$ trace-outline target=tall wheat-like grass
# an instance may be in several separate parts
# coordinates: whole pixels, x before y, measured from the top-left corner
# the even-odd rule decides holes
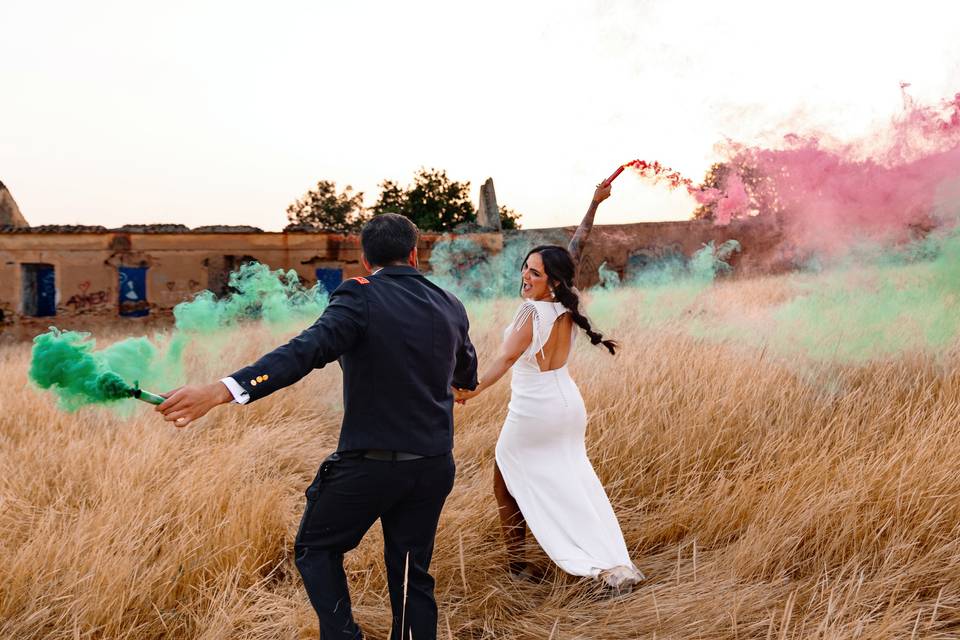
[[[492,490],[493,451],[510,392],[506,381],[456,412],[458,479],[440,522],[434,561],[442,638],[960,638],[960,375],[956,354],[909,353],[851,364],[814,360],[751,342],[707,339],[687,330],[689,323],[735,308],[747,322],[760,322],[750,314],[791,294],[780,278],[727,283],[697,295],[694,305],[674,320],[647,324],[635,310],[644,303],[641,293],[622,291],[602,303],[620,311],[599,324],[624,344],[616,358],[580,340],[570,368],[589,408],[588,451],[617,511],[631,554],[649,579],[625,600],[606,601],[594,583],[559,573],[530,539],[528,555],[545,574],[543,583],[517,584],[507,578]],[[0,639],[129,638],[259,639],[316,637],[316,624],[292,561],[292,545],[307,487],[321,459],[335,447],[342,399],[336,364],[316,372],[300,383],[248,407],[226,406],[185,430],[174,429],[143,405],[125,413],[90,408],[69,415],[27,383],[29,344],[0,346]],[[378,527],[346,559],[356,617],[370,638],[386,637],[390,618]],[[195,343],[187,352],[186,369],[194,382],[217,378],[252,360],[280,340],[255,325],[238,330],[218,345]],[[473,334],[482,357],[494,353],[514,300],[478,307]]]

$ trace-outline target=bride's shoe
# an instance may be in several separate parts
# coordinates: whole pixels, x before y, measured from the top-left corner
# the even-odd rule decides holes
[[[635,586],[640,582],[646,579],[643,573],[633,567],[620,566],[601,572],[598,577],[604,585],[609,599],[614,600],[626,597],[632,593]]]

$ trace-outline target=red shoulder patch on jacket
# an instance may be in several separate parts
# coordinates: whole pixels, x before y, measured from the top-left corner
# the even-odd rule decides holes
[[[369,284],[369,280],[364,277],[351,277],[353,278],[349,278],[349,280],[354,280],[358,282],[359,284],[364,285]]]

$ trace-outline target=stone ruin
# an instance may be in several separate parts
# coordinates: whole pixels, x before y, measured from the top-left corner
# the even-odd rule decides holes
[[[492,178],[488,178],[480,187],[479,203],[477,215],[477,223],[480,228],[489,231],[501,232],[501,225],[499,208],[497,203],[493,180]]]
[[[29,225],[21,213],[18,206],[13,197],[1,180],[0,182],[0,228],[28,228]]]
[[[75,325],[79,318],[168,316],[175,305],[207,289],[222,296],[228,289],[229,274],[244,262],[257,261],[276,269],[293,270],[307,287],[320,282],[330,291],[344,279],[364,274],[359,236],[308,228],[269,232],[251,226],[211,225],[191,229],[181,224],[133,224],[111,229],[100,225],[28,225],[8,190],[0,183],[0,329],[13,323],[46,326],[50,316],[69,316]],[[776,227],[757,221],[736,221],[723,228],[706,221],[693,220],[596,226],[582,259],[578,286],[587,287],[597,283],[601,267],[621,280],[630,278],[633,271],[666,260],[689,257],[708,243],[718,246],[733,238],[744,248],[730,259],[738,274],[769,273],[785,267],[777,263],[780,238]],[[488,178],[481,187],[477,219],[446,234],[422,233],[419,248],[422,268],[428,270],[434,245],[462,237],[478,250],[493,256],[510,247],[550,244],[567,245],[575,227],[502,231],[493,180]]]

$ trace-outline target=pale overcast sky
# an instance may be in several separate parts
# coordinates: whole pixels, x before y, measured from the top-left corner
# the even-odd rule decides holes
[[[3,3],[0,60],[0,174],[30,222],[118,225],[123,223],[250,224],[277,231],[286,223],[285,207],[321,178],[363,190],[371,204],[383,177],[407,182],[419,166],[443,168],[455,179],[472,181],[474,198],[483,179],[493,176],[499,201],[521,212],[526,228],[577,223],[596,183],[622,162],[635,158],[657,159],[698,179],[715,156],[714,145],[726,137],[754,142],[792,129],[825,131],[842,139],[862,135],[901,108],[900,81],[909,81],[917,101],[936,101],[960,91],[960,2],[731,1],[475,2],[182,1],[146,2],[8,0]],[[627,174],[616,181],[614,198],[601,209],[600,223],[687,218],[694,205],[687,195],[645,185]]]

